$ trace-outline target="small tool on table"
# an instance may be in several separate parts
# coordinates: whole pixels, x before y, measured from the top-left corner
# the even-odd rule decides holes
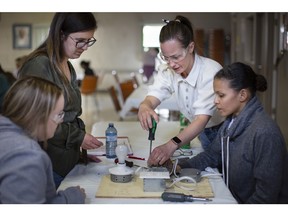
[[[154,119],[153,117],[152,120],[152,128],[149,128],[149,133],[148,140],[150,140],[150,153],[151,155],[152,147],[152,141],[155,140],[155,134],[157,126],[157,124],[155,120]]]
[[[179,193],[164,192],[161,196],[164,201],[177,202],[185,202],[202,201],[212,201],[211,199],[207,198],[194,197],[191,195],[187,195]]]

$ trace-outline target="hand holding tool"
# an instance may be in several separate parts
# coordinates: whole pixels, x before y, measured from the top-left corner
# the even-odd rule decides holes
[[[202,201],[212,201],[211,199],[205,198],[194,197],[191,195],[187,195],[179,193],[164,192],[161,196],[164,201],[177,202],[185,202]]]
[[[152,118],[152,128],[149,128],[149,133],[148,140],[150,140],[150,153],[151,155],[152,147],[152,141],[155,140],[155,134],[157,126],[157,124],[154,118]]]

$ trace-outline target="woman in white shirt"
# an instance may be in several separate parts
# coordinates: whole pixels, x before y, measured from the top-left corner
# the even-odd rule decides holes
[[[219,126],[223,120],[216,112],[214,102],[213,81],[214,75],[223,67],[214,60],[197,55],[195,51],[195,45],[193,31],[191,23],[186,17],[181,16],[177,16],[173,21],[164,20],[167,24],[162,27],[160,34],[160,45],[161,51],[160,55],[165,64],[161,65],[153,85],[149,87],[148,95],[140,105],[138,115],[142,128],[148,131],[152,126],[151,116],[158,122],[159,120],[158,116],[154,109],[164,100],[175,94],[180,111],[190,122],[189,126],[166,143],[155,148],[150,155],[148,162],[149,165],[161,165],[172,156],[175,150],[184,144],[190,141],[199,135],[200,140],[204,149],[207,149],[217,133]]]

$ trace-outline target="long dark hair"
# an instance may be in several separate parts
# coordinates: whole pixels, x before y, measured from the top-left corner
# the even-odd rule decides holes
[[[56,13],[53,18],[50,27],[49,33],[47,39],[35,50],[25,59],[25,63],[37,56],[44,55],[48,56],[51,66],[61,78],[63,81],[64,90],[69,97],[69,93],[67,89],[69,82],[65,75],[61,71],[60,63],[63,59],[64,55],[62,47],[62,41],[63,35],[66,36],[72,33],[77,32],[93,30],[97,30],[97,23],[95,18],[92,13]]]

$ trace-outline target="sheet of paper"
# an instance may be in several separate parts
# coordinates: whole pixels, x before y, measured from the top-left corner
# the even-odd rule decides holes
[[[100,141],[104,144],[104,145],[100,147],[101,148],[87,150],[87,154],[92,155],[101,156],[105,156],[106,152],[106,147],[105,142],[106,144],[106,137],[95,137]],[[127,136],[122,136],[117,138],[117,144],[125,144],[127,146],[128,150],[128,155],[133,155],[133,153],[129,140]]]

